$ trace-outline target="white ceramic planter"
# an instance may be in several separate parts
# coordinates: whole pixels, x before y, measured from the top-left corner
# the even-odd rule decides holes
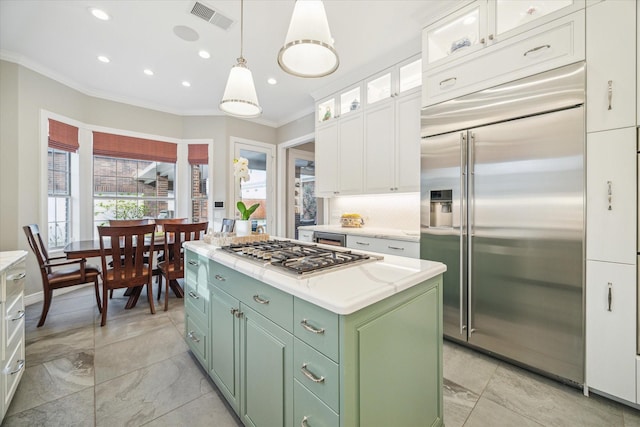
[[[235,230],[236,236],[247,236],[251,235],[251,221],[249,220],[236,220],[235,223]]]

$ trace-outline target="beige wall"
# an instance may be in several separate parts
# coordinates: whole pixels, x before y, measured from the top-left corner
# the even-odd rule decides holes
[[[231,174],[228,160],[229,140],[231,136],[275,144],[279,142],[277,129],[255,123],[224,116],[179,116],[88,96],[24,67],[5,61],[0,61],[0,162],[0,250],[29,249],[21,227],[29,223],[40,223],[40,214],[46,207],[41,195],[47,192],[42,186],[43,178],[40,165],[44,153],[41,147],[41,110],[47,110],[85,124],[178,139],[210,139],[214,140],[213,179],[213,200],[226,200],[226,179]],[[26,295],[41,291],[40,274],[32,254],[28,257]],[[298,129],[297,125],[285,133],[289,136]]]
[[[278,128],[277,129],[277,141],[280,143],[290,141],[304,135],[315,133],[315,117],[314,113],[310,113],[310,114],[286,124]]]

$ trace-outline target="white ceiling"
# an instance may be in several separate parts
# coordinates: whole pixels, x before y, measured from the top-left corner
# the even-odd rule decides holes
[[[240,2],[236,0],[200,0],[236,22],[226,31],[190,14],[195,0],[0,0],[0,58],[18,63],[90,95],[181,115],[222,115],[218,107],[230,69],[236,62],[240,49]],[[253,75],[263,114],[257,121],[272,126],[279,126],[310,113],[315,105],[311,94],[329,93],[420,51],[420,31],[426,22],[462,0],[381,1],[349,0],[324,0],[330,27],[340,59],[340,67],[333,75],[317,79],[304,79],[285,74],[277,64],[277,54],[284,41],[294,4],[294,0],[246,0],[244,4],[244,56]],[[185,41],[174,34],[173,28],[179,25],[186,26],[198,32],[198,41]],[[110,21],[99,21],[88,12],[89,7],[99,7],[111,15]],[[203,60],[197,55],[200,48],[211,52],[211,59]],[[112,60],[108,65],[96,60],[97,55],[106,55]],[[156,74],[150,77],[142,73],[145,68],[151,68]],[[278,80],[277,86],[266,83],[269,76]],[[181,85],[183,79],[192,83],[188,89]]]

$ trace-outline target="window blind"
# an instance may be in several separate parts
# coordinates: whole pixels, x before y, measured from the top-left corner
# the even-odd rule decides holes
[[[208,144],[188,144],[188,161],[190,165],[208,164]]]
[[[79,128],[52,119],[48,119],[49,124],[48,147],[59,150],[73,153],[77,152],[79,147],[78,136]]]
[[[177,145],[173,143],[147,139],[131,137],[93,131],[93,151],[94,155],[141,160],[145,160],[172,163],[176,163],[177,159]]]

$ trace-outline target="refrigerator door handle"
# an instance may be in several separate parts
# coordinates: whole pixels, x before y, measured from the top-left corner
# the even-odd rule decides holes
[[[467,272],[468,294],[468,337],[470,338],[472,334],[475,330],[472,326],[472,311],[473,301],[472,294],[473,290],[472,271],[472,249],[474,230],[474,208],[475,201],[474,188],[475,138],[475,134],[469,130],[468,155],[467,163],[468,177],[468,186],[467,231],[468,235],[467,244]]]
[[[460,335],[463,335],[466,328],[466,325],[464,321],[464,296],[464,281],[465,281],[463,272],[464,258],[464,239],[466,232],[466,223],[464,214],[465,210],[465,184],[466,170],[465,166],[466,162],[466,144],[467,136],[465,131],[460,134],[460,211],[459,256],[460,267],[459,280],[459,291],[460,299],[459,308],[460,330]]]

